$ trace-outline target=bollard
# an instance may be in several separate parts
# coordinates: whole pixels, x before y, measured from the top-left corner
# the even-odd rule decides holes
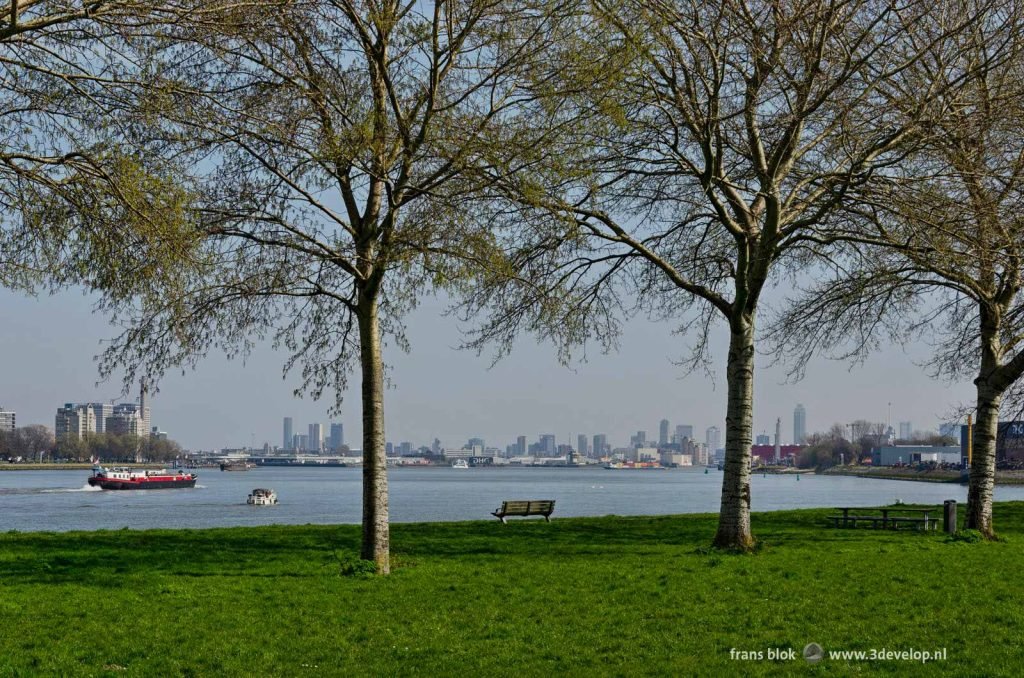
[[[954,534],[957,529],[957,502],[954,500],[945,500],[943,503],[943,529],[946,534]]]

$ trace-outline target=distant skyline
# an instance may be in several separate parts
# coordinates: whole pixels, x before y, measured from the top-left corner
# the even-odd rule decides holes
[[[588,361],[565,368],[558,364],[553,349],[524,336],[511,356],[489,369],[490,357],[453,349],[461,340],[457,325],[440,315],[441,303],[429,299],[406,320],[413,351],[406,356],[389,344],[384,348],[392,385],[385,393],[387,441],[428,445],[436,436],[444,446],[460,446],[474,436],[502,449],[522,434],[532,443],[543,433],[555,433],[559,443],[575,444],[578,435],[607,434],[609,445],[624,446],[638,430],[646,430],[650,440],[659,438],[661,420],[693,426],[696,433],[717,425],[725,436],[724,332],[718,331],[713,365],[715,382],[700,372],[686,376],[673,362],[687,355],[685,339],[671,334],[671,326],[638,319],[628,323],[619,351],[605,356],[590,346]],[[329,402],[294,398],[291,391],[300,383],[297,374],[280,379],[285,356],[261,344],[244,364],[213,353],[194,371],[167,374],[151,399],[152,423],[188,449],[281,445],[283,417],[292,416],[297,433],[314,424],[344,423],[346,444],[361,447],[361,422],[358,400],[359,374],[352,374],[341,417],[328,417]],[[91,313],[89,298],[76,291],[34,299],[0,289],[0,352],[4,365],[0,386],[0,407],[17,412],[17,425],[43,424],[52,428],[55,410],[66,402],[97,402],[122,399],[120,382],[95,385],[99,375],[93,358],[116,330],[103,317]],[[913,421],[918,428],[935,430],[958,405],[973,400],[973,385],[932,381],[917,364],[928,356],[925,346],[906,352],[890,346],[858,367],[820,359],[811,364],[806,380],[784,384],[785,372],[760,355],[755,380],[754,434],[774,434],[776,418],[789,419],[800,402],[807,408],[807,434],[858,419],[885,422]]]

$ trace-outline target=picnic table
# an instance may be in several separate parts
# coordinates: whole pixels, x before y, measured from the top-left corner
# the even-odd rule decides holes
[[[895,506],[897,507],[838,507],[836,511],[841,511],[842,515],[827,516],[832,522],[834,527],[853,528],[857,527],[858,522],[871,523],[872,528],[878,528],[880,523],[882,529],[892,528],[896,529],[902,525],[913,526],[926,531],[937,528],[938,520],[934,516],[942,511],[938,508],[914,508]],[[914,516],[890,514],[921,514]],[[857,512],[853,516],[850,512]]]

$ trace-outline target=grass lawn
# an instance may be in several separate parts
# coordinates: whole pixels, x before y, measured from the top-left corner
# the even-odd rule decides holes
[[[821,510],[756,514],[752,523],[763,548],[749,556],[706,551],[716,524],[713,516],[689,516],[535,520],[395,525],[391,536],[395,571],[390,577],[340,576],[339,555],[357,550],[359,527],[310,526],[200,530],[0,534],[0,675],[462,676],[745,675],[777,674],[1019,675],[1024,664],[1024,502],[996,506],[996,525],[1006,540],[996,543],[967,543],[936,534],[828,529]],[[813,666],[802,658],[803,647],[813,640],[828,650],[947,650],[940,662],[825,660]],[[794,648],[796,661],[731,660],[730,649]]]

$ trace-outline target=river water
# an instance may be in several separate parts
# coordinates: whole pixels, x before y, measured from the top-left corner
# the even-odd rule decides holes
[[[0,471],[0,531],[59,531],[133,528],[197,528],[278,524],[314,524],[359,523],[361,514],[361,468],[285,468],[263,467],[246,472],[224,472],[214,469],[200,469],[198,485],[191,489],[135,491],[105,491],[86,486],[89,471]],[[474,468],[462,470],[446,468],[389,468],[392,522],[447,521],[492,519],[489,514],[505,499],[556,499],[555,517],[617,515],[648,515],[713,512],[718,511],[722,473],[714,470],[621,471],[569,468]],[[752,498],[754,511],[816,507],[871,506],[895,502],[939,504],[946,498],[966,502],[966,487],[961,485],[834,476],[753,475]],[[252,507],[244,503],[250,489],[269,486],[277,492],[280,504],[270,507]],[[996,487],[995,500],[1024,500],[1024,486]]]

